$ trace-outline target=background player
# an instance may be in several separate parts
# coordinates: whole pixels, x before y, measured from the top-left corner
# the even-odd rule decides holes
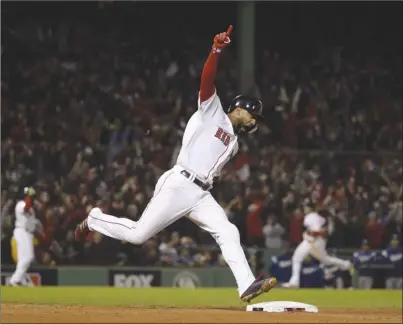
[[[16,269],[10,279],[10,286],[16,286],[23,285],[24,278],[30,265],[34,260],[34,233],[40,229],[41,229],[41,225],[39,221],[35,216],[35,212],[33,208],[33,201],[35,194],[35,190],[31,187],[25,187],[24,192],[25,196],[23,200],[18,201],[15,208],[15,228],[13,234],[16,243],[17,253],[17,264]]]
[[[334,265],[343,270],[352,270],[353,268],[350,261],[344,260],[328,255],[326,251],[327,235],[328,232],[327,227],[327,222],[326,218],[313,210],[313,205],[308,198],[304,203],[304,211],[305,215],[304,220],[304,226],[306,229],[303,235],[303,241],[299,244],[294,253],[292,259],[292,275],[288,283],[283,284],[283,287],[300,287],[300,274],[302,263],[306,257],[309,254],[325,265]]]
[[[184,133],[181,148],[176,165],[161,176],[156,185],[153,197],[138,222],[105,214],[99,208],[94,208],[86,219],[76,229],[76,240],[83,240],[90,231],[96,231],[113,238],[137,244],[141,244],[178,219],[185,216],[212,235],[219,245],[225,260],[235,277],[240,297],[244,301],[248,302],[257,296],[270,290],[276,283],[276,278],[255,279],[242,249],[238,229],[228,219],[223,209],[215,200],[209,191],[213,185],[213,179],[219,176],[223,167],[238,151],[238,135],[252,133],[258,128],[257,119],[262,116],[263,105],[259,100],[248,96],[239,96],[234,99],[229,107],[224,111],[214,85],[219,57],[223,49],[229,45],[232,25],[228,30],[215,36],[212,49],[203,68],[198,104],[198,109],[189,120]]]
[[[362,289],[372,289],[374,279],[373,276],[374,270],[367,265],[376,262],[376,252],[371,250],[369,245],[368,240],[364,239],[362,242],[361,247],[359,251],[354,252],[353,257],[353,261],[355,269],[357,269],[358,276],[357,279],[357,288]]]
[[[399,238],[397,234],[394,234],[391,241],[389,246],[381,252],[381,255],[393,265],[393,269],[389,272],[386,279],[385,284],[386,289],[402,289],[402,253],[403,253]]]

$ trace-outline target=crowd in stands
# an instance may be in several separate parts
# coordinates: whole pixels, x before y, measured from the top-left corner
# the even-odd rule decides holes
[[[144,265],[190,266],[225,265],[222,257],[216,249],[212,238],[186,219],[180,220],[141,246],[115,241],[94,232],[83,245],[74,241],[74,228],[95,205],[110,214],[138,219],[151,197],[157,178],[175,163],[186,121],[196,109],[199,77],[207,51],[190,42],[156,51],[152,46],[127,39],[118,24],[106,33],[98,24],[62,22],[58,24],[28,21],[8,30],[2,38],[2,86],[1,152],[2,262],[11,262],[9,250],[13,227],[13,207],[24,186],[34,185],[38,194],[35,208],[44,228],[45,238],[38,243],[37,263],[49,264]],[[323,48],[302,61],[270,48],[259,52],[257,82],[251,91],[264,101],[266,119],[257,136],[241,139],[239,152],[225,169],[212,194],[225,209],[230,219],[239,229],[244,247],[275,248],[293,247],[301,241],[303,231],[301,202],[308,196],[318,205],[331,211],[331,232],[329,244],[337,248],[357,248],[365,237],[373,249],[387,246],[392,234],[401,235],[402,213],[402,95],[401,56],[378,56],[357,52],[345,56],[340,48]],[[224,104],[237,94],[237,64],[231,48],[221,63],[216,86]],[[94,9],[98,15],[105,15],[105,8]]]

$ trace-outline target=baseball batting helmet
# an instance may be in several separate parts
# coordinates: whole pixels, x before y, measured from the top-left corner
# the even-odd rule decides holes
[[[263,103],[259,100],[251,96],[245,95],[238,95],[238,96],[234,98],[228,108],[226,114],[230,113],[237,108],[240,108],[245,110],[249,112],[254,118],[259,119],[263,118]]]

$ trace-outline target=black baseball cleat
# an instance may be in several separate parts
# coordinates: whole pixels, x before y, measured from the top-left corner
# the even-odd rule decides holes
[[[274,277],[269,277],[271,278],[263,279],[257,278],[240,297],[242,301],[249,303],[250,301],[259,296],[270,291],[277,283],[277,279]]]
[[[90,231],[88,226],[88,222],[86,217],[79,225],[78,224],[75,230],[75,240],[79,242],[81,242],[85,240]]]

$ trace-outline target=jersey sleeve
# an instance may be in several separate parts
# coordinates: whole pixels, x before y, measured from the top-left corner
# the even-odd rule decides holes
[[[198,103],[198,109],[203,117],[205,120],[205,118],[210,119],[220,119],[223,117],[224,113],[221,103],[216,91],[215,91],[213,95],[208,99],[202,102],[200,100],[200,94],[199,92]]]
[[[304,217],[303,224],[304,227],[309,229],[310,227],[310,219],[309,215],[307,215]]]
[[[312,221],[311,227],[310,229],[315,232],[320,232],[323,228],[324,224],[325,226],[325,221],[322,217],[318,217],[313,223]]]
[[[314,232],[318,232],[321,231],[326,222],[325,218],[321,217],[321,216],[314,213],[312,213],[305,216],[303,225],[309,230]]]
[[[15,214],[17,215],[21,215],[25,213],[24,209],[25,207],[25,202],[23,201],[19,201],[16,205],[15,210]]]

